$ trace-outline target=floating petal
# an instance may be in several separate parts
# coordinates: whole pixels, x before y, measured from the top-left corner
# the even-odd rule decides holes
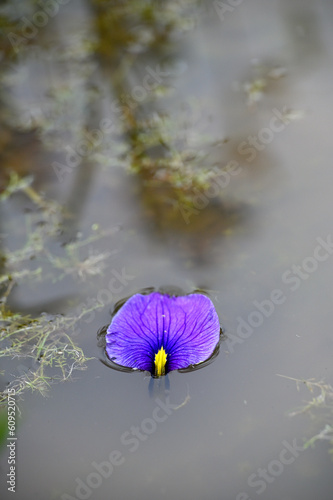
[[[106,350],[110,359],[120,365],[149,371],[158,376],[173,370],[187,367],[204,361],[210,357],[219,341],[220,331],[219,320],[213,304],[207,296],[199,294],[192,294],[185,296],[170,296],[156,292],[146,295],[137,294],[131,297],[116,314],[107,330],[106,339]]]

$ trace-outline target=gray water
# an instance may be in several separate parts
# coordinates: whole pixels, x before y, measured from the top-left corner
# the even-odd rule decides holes
[[[65,4],[41,31],[28,52],[16,61],[9,107],[20,129],[30,127],[31,114],[42,132],[33,148],[19,143],[13,159],[35,177],[34,186],[75,214],[66,222],[58,243],[70,242],[79,233],[88,234],[93,223],[115,232],[91,244],[93,253],[112,252],[102,275],[82,282],[70,278],[54,283],[22,283],[13,290],[11,308],[26,313],[68,314],[76,296],[82,304],[104,289],[107,301],[90,322],[81,321],[76,341],[90,359],[87,371],[73,371],[73,381],[52,385],[47,398],[26,392],[22,401],[17,445],[18,463],[16,499],[103,499],[254,500],[258,497],[271,500],[330,500],[332,489],[332,463],[327,442],[321,441],[303,451],[302,444],[323,428],[306,414],[292,417],[287,414],[314,395],[286,377],[332,381],[332,308],[333,252],[328,243],[332,236],[332,208],[333,186],[332,160],[333,4],[329,1],[241,1],[224,14],[211,1],[191,8],[192,24],[156,55],[153,51],[133,50],[134,65],[125,79],[125,93],[142,83],[148,65],[151,69],[168,60],[168,82],[174,89],[159,102],[144,98],[139,107],[143,117],[151,117],[156,110],[167,112],[182,133],[182,122],[187,120],[187,141],[189,149],[206,135],[219,143],[210,150],[217,163],[238,162],[239,171],[205,209],[192,214],[187,225],[180,214],[170,221],[150,190],[135,176],[128,173],[106,139],[102,148],[112,165],[87,159],[58,179],[51,162],[65,160],[65,154],[49,138],[45,121],[70,145],[75,144],[75,132],[67,133],[66,123],[85,123],[88,130],[98,128],[101,118],[119,119],[109,106],[117,97],[111,67],[105,54],[81,61],[76,55],[58,60],[54,54],[82,32],[95,35],[96,26],[88,1]],[[144,287],[179,286],[187,293],[202,287],[214,301],[225,335],[218,357],[208,367],[189,373],[170,372],[168,380],[156,381],[149,392],[150,376],[142,373],[122,373],[107,368],[100,360],[104,355],[97,343],[97,330],[108,323],[114,303]],[[14,229],[28,205],[19,195],[2,208],[2,233],[9,233],[8,242],[15,248],[21,235]],[[73,90],[62,109],[51,93],[60,86]],[[266,80],[261,96],[245,91],[254,80]],[[116,292],[110,292],[109,283],[113,272],[125,275]],[[198,102],[199,110],[189,112],[189,102]],[[2,473],[7,469],[6,450],[1,461]],[[2,481],[2,498],[12,498]],[[250,136],[258,138],[257,147],[249,146]],[[119,134],[119,149],[127,139]],[[88,92],[96,93],[91,105]]]

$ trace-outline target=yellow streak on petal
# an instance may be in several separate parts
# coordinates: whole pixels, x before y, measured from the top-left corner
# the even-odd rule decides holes
[[[155,376],[159,377],[163,375],[165,375],[165,368],[167,357],[167,355],[163,347],[163,345],[155,356],[155,361],[154,359],[155,365]]]

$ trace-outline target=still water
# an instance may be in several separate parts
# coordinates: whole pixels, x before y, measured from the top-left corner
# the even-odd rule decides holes
[[[303,444],[332,421],[320,419],[321,409],[291,417],[289,413],[318,395],[291,379],[332,382],[333,182],[332,158],[333,6],[332,1],[284,0],[151,2],[53,1],[43,15],[35,2],[19,2],[2,2],[2,14],[10,24],[2,52],[1,128],[2,186],[7,186],[9,169],[23,178],[33,175],[28,190],[19,190],[1,203],[1,230],[4,252],[11,254],[24,246],[31,227],[44,227],[59,215],[58,230],[43,234],[43,244],[15,270],[28,270],[9,292],[7,306],[14,312],[39,318],[43,312],[56,317],[79,316],[81,311],[94,308],[66,332],[89,359],[85,371],[73,369],[69,381],[50,384],[46,397],[27,389],[18,400],[16,499],[142,499],[273,500],[330,500],[333,484],[328,439],[303,450]],[[208,294],[217,309],[224,335],[217,358],[201,370],[185,373],[171,372],[168,376],[154,381],[145,372],[124,373],[105,366],[97,332],[109,322],[115,303],[143,289],[169,285],[189,293],[200,288]],[[31,357],[4,361],[1,389],[18,377],[18,365],[36,368]],[[8,449],[1,449],[1,498],[12,498],[6,484]],[[193,166],[200,179],[191,190],[192,204],[184,202]],[[209,187],[200,185],[201,171],[220,173]],[[66,247],[85,241],[68,256]],[[24,26],[23,17],[36,24]]]

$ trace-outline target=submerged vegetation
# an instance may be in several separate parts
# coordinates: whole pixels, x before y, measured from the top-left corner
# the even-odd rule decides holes
[[[305,386],[308,391],[313,394],[312,399],[308,400],[301,406],[289,412],[288,415],[291,417],[302,415],[308,415],[315,425],[316,429],[321,429],[304,444],[304,448],[312,447],[319,441],[325,441],[330,445],[329,452],[333,461],[333,386],[322,380],[316,382],[314,379],[304,380],[283,376],[283,377],[296,382],[297,391],[300,391],[301,386]]]
[[[52,382],[68,380],[75,369],[84,369],[89,359],[78,345],[78,326],[83,317],[104,305],[96,301],[91,304],[83,304],[76,310],[71,310],[67,315],[42,313],[35,315],[24,314],[11,304],[13,293],[16,287],[28,282],[33,290],[33,282],[40,285],[44,282],[56,283],[68,276],[76,280],[82,281],[100,275],[106,267],[106,262],[112,253],[104,252],[92,255],[83,250],[93,242],[112,233],[112,229],[101,232],[96,224],[86,239],[80,239],[62,246],[61,251],[56,254],[52,245],[61,232],[61,223],[64,212],[55,201],[45,200],[32,186],[32,178],[20,178],[16,173],[12,172],[7,186],[1,194],[2,205],[11,203],[13,195],[23,193],[32,204],[31,210],[22,217],[23,227],[15,228],[24,242],[19,248],[11,249],[4,246],[1,252],[0,302],[0,356],[3,364],[7,357],[7,373],[2,372],[7,385],[0,395],[0,404],[6,401],[8,388],[15,388],[16,394],[20,394],[26,389],[36,390],[45,395]],[[4,234],[1,240],[5,246],[8,234]]]
[[[4,357],[23,359],[25,364],[20,364],[15,367],[13,378],[10,382],[9,387],[15,390],[15,394],[20,394],[26,389],[36,390],[45,395],[51,383],[57,380],[65,381],[70,378],[74,369],[85,369],[87,359],[81,349],[74,342],[67,332],[73,331],[78,320],[76,317],[67,317],[43,315],[37,318],[1,311],[1,322],[2,328],[1,339],[4,347],[0,350],[0,357]],[[0,402],[3,403],[6,399],[7,391],[2,391]]]

